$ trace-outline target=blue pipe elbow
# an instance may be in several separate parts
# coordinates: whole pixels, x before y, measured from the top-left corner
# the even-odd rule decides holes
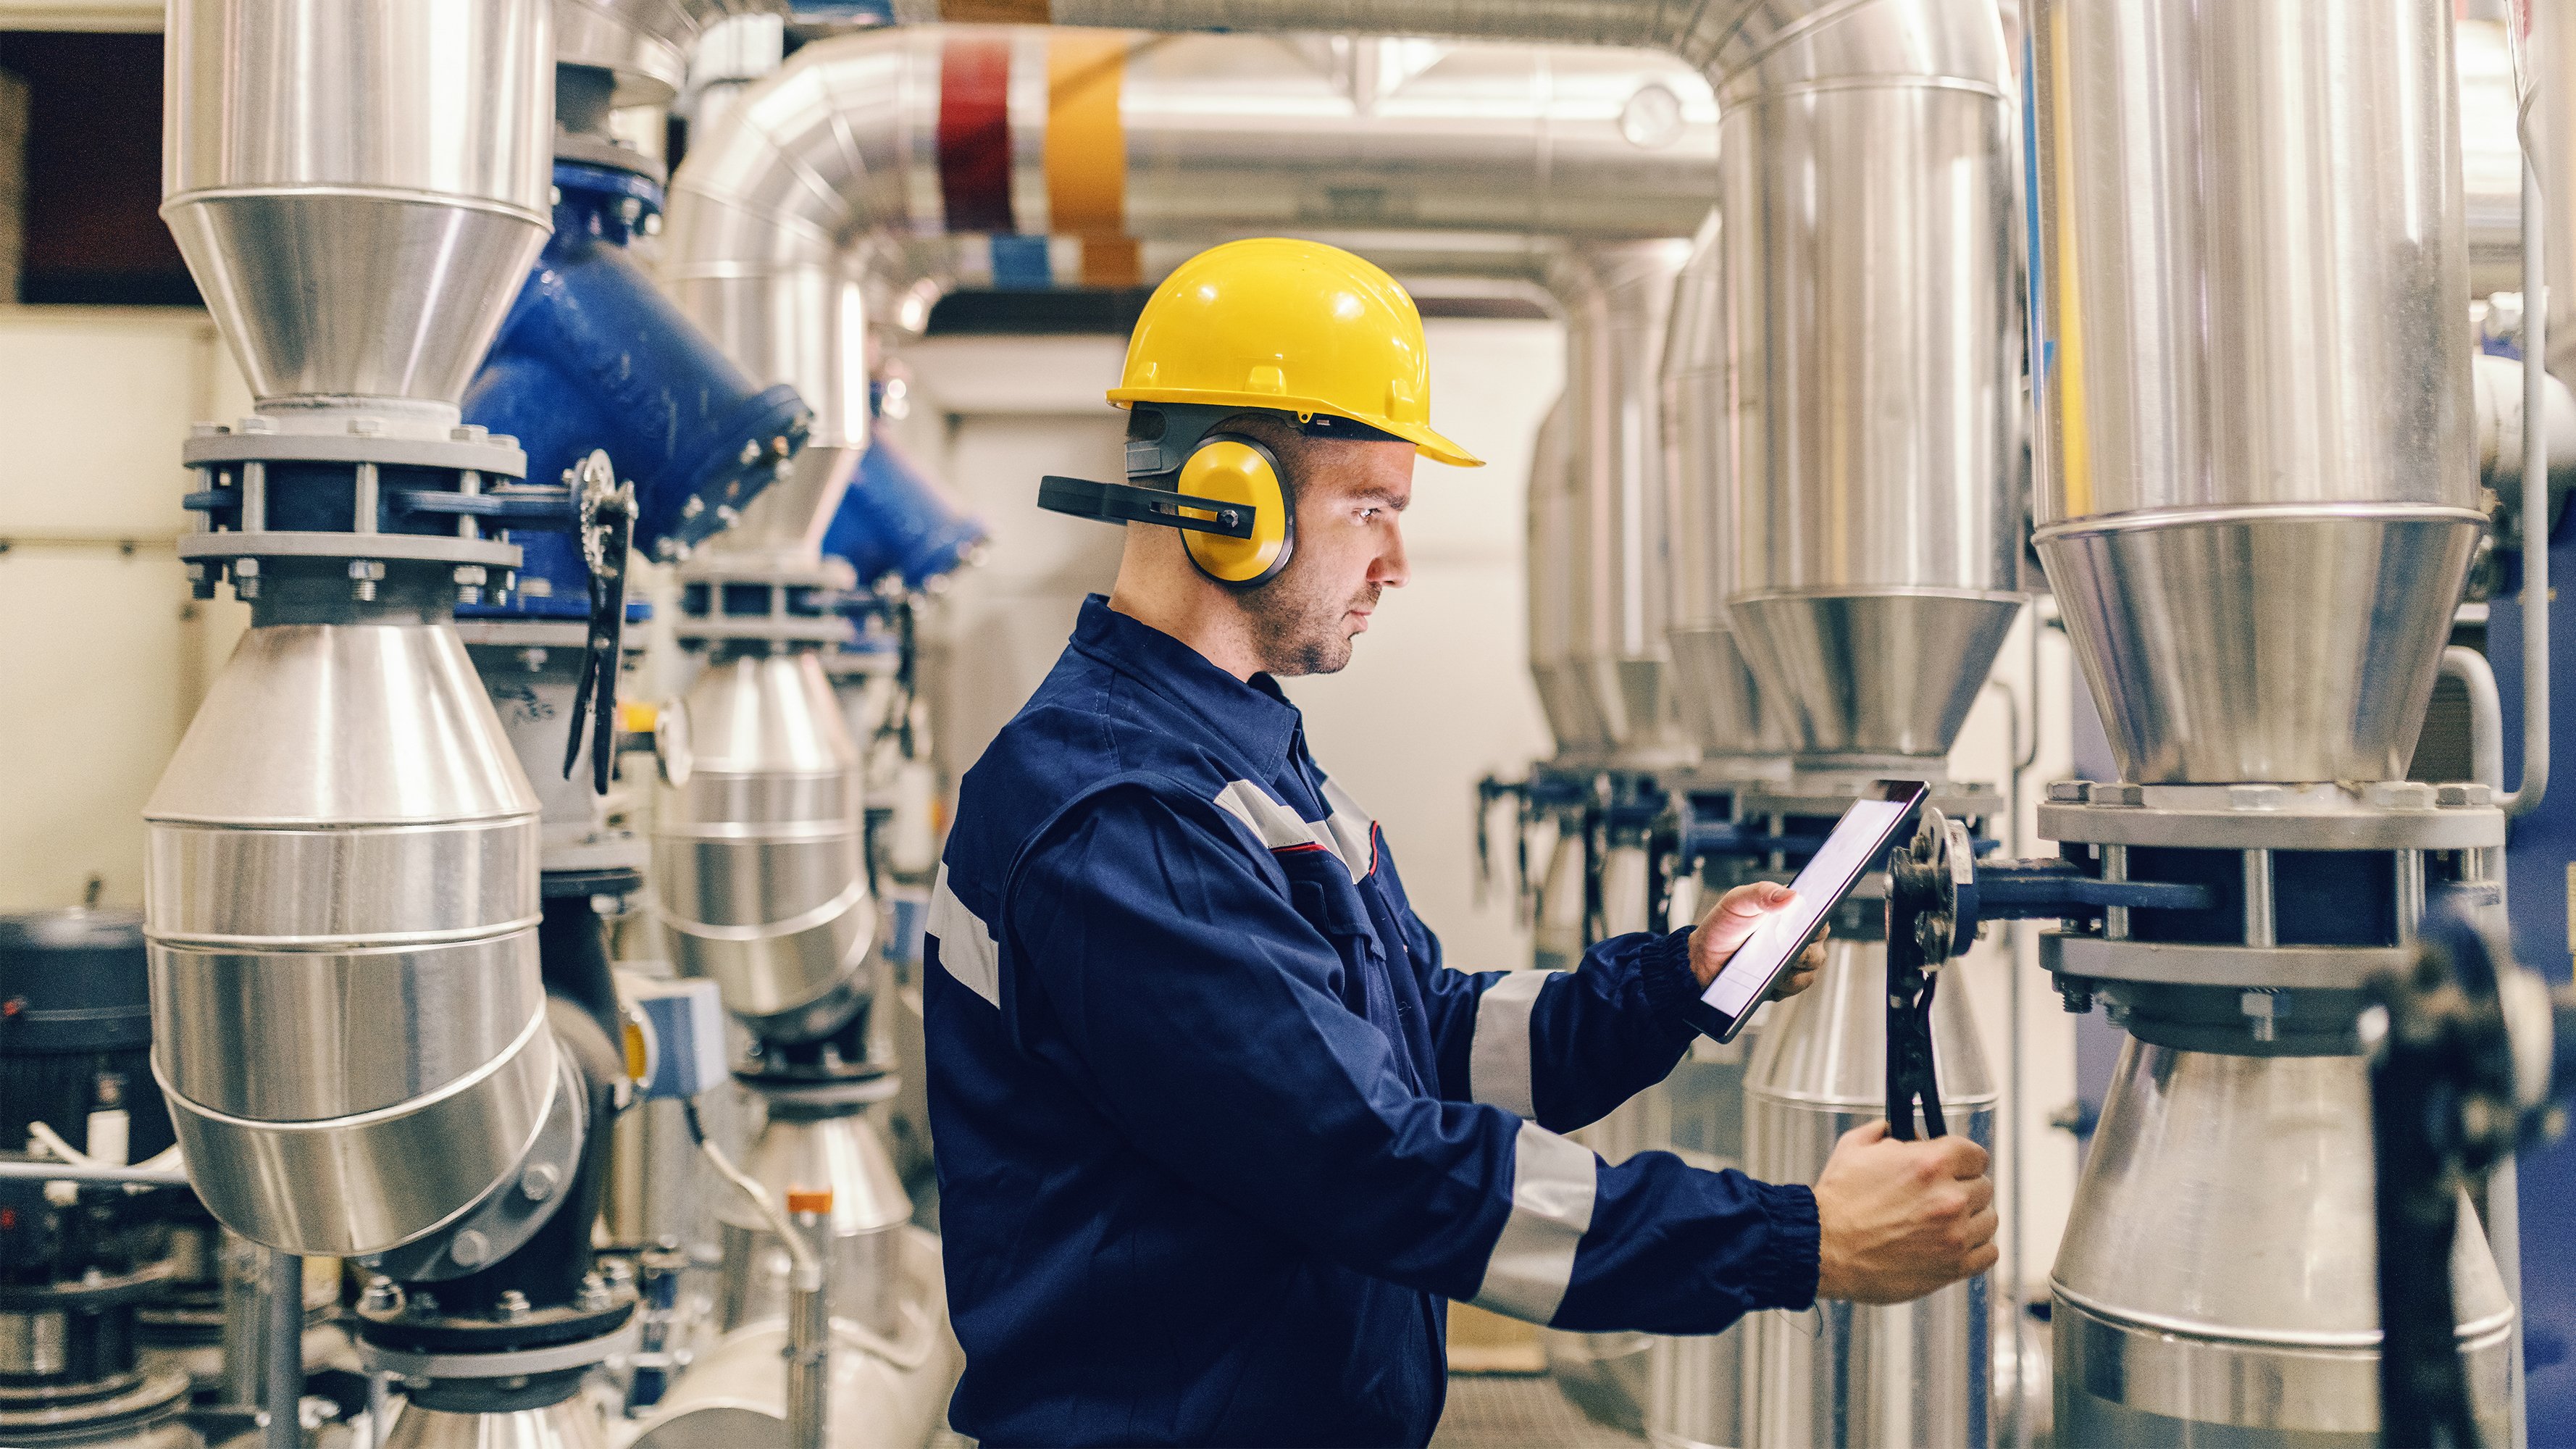
[[[906,588],[917,590],[973,560],[990,536],[985,524],[897,445],[878,432],[863,455],[822,542],[823,552],[848,560],[862,589],[889,575],[898,575]]]
[[[635,229],[661,209],[661,187],[648,176],[589,164],[557,162],[554,230],[463,401],[464,420],[517,437],[527,454],[530,483],[553,483],[593,449],[605,449],[621,478],[633,481],[638,499],[634,546],[652,557],[671,558],[726,527],[806,440],[813,414],[791,386],[760,388],[667,298],[627,249]],[[510,535],[526,552],[520,594],[501,613],[581,614],[588,574],[570,534],[520,529]],[[530,578],[549,581],[553,607],[524,589]]]

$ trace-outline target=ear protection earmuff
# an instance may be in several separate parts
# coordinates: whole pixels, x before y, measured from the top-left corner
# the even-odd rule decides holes
[[[1042,509],[1104,520],[1153,523],[1181,530],[1186,551],[1200,574],[1230,587],[1252,589],[1277,576],[1289,564],[1294,545],[1293,496],[1280,461],[1268,447],[1239,433],[1211,432],[1188,437],[1181,427],[1168,427],[1154,435],[1132,438],[1128,445],[1129,479],[1168,478],[1165,487],[1135,481],[1116,484],[1054,476],[1042,478],[1038,501]],[[1189,409],[1206,416],[1179,419],[1203,429],[1242,409]]]
[[[1267,582],[1287,566],[1294,548],[1294,515],[1279,461],[1269,448],[1240,434],[1214,434],[1202,440],[1179,471],[1179,493],[1247,507],[1252,531],[1243,537],[1195,530],[1183,533],[1184,545],[1199,572],[1220,583],[1247,588]]]

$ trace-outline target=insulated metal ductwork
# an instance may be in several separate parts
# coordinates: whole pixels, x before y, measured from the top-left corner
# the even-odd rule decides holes
[[[2374,1285],[2368,1082],[2355,1031],[2369,976],[2413,960],[2418,923],[2442,895],[2501,916],[2505,819],[2489,779],[2433,786],[2406,777],[2480,532],[2452,13],[2445,0],[2321,8],[2291,0],[2042,0],[2034,9],[2039,548],[2121,777],[2053,786],[2038,832],[2127,882],[2214,882],[2224,894],[2212,910],[2119,912],[2096,933],[2050,932],[2040,951],[2079,1010],[2099,991],[2129,1031],[2051,1274],[2059,1436],[2069,1442],[2302,1444],[2377,1441],[2380,1326]],[[2485,1441],[2507,1442],[2518,1384],[2514,1301],[2485,1235],[2466,1229],[2451,1243],[2456,1322],[2414,1327],[2453,1340]],[[2525,756],[2534,800],[2546,757]]]
[[[2403,779],[2484,515],[2478,506],[2458,148],[2446,6],[2416,3],[2333,29],[2353,46],[2349,67],[2315,71],[2286,48],[2256,64],[2167,69],[2168,46],[2283,47],[2256,17],[2187,23],[2168,5],[2134,35],[2084,4],[2038,8],[2043,335],[2038,384],[2047,413],[2036,541],[2125,781],[2149,783]],[[2373,157],[2370,185],[2346,185],[2328,162],[2344,154]]]
[[[613,100],[617,106],[667,106],[687,83],[693,45],[707,28],[735,15],[787,15],[782,0],[552,0],[556,64],[605,72],[615,77]]]
[[[579,1093],[547,1027],[538,969],[538,806],[447,617],[459,590],[516,565],[518,550],[480,536],[471,499],[525,469],[516,446],[459,423],[457,402],[545,236],[553,59],[544,0],[176,0],[169,11],[163,212],[260,405],[236,430],[202,427],[186,449],[203,524],[179,546],[202,595],[228,574],[254,623],[209,693],[147,806],[146,918],[155,1018],[154,1062],[195,1187],[215,1216],[249,1238],[299,1254],[385,1255],[447,1229],[422,1276],[464,1271],[524,1241],[544,1212],[514,1189],[529,1162],[568,1175],[581,1128]]]
[[[1661,390],[1657,378],[1676,279],[1689,252],[1687,240],[1568,245],[1548,269],[1549,286],[1563,309],[1567,331],[1567,392],[1560,421],[1569,503],[1561,519],[1570,536],[1563,545],[1532,539],[1534,568],[1554,564],[1548,554],[1562,548],[1572,684],[1582,692],[1601,743],[1629,767],[1687,761],[1692,749],[1680,733],[1666,633],[1670,606]],[[1533,655],[1534,678],[1555,678]]]
[[[1691,244],[1690,255],[1675,284],[1660,382],[1664,436],[1669,605],[1667,634],[1674,688],[1686,732],[1706,758],[1786,756],[1791,743],[1787,730],[1754,678],[1726,606],[1736,572],[1734,494],[1731,487],[1733,406],[1725,360],[1728,318],[1721,213],[1712,208]]]
[[[1151,273],[1155,241],[1204,244],[1277,231],[1340,242],[1376,256],[1385,242],[1439,232],[1486,274],[1541,275],[1554,237],[1650,238],[1686,235],[1715,186],[1706,85],[1670,61],[1598,51],[1365,40],[1339,36],[1144,36],[943,25],[811,44],[730,107],[675,174],[663,269],[681,300],[757,378],[793,383],[819,410],[800,500],[845,477],[865,440],[867,296],[901,297],[940,264],[909,242],[946,233],[995,233],[992,270],[1007,282],[1028,266],[1051,276],[1050,235],[1088,284],[1135,285]],[[796,541],[812,513],[802,503],[775,508],[777,538]]]
[[[2020,225],[2011,91],[1997,8],[1988,0],[1818,0],[1787,4],[1673,7],[1658,0],[1611,0],[1583,6],[1468,6],[1432,0],[1020,0],[1009,18],[1160,30],[1349,31],[1544,41],[1666,50],[1706,74],[1719,96],[1731,318],[1726,356],[1744,392],[1735,468],[1741,559],[1733,610],[1754,666],[1811,752],[1866,756],[1941,754],[1956,733],[2019,603],[2010,438],[2020,347],[2011,240]],[[991,4],[905,0],[900,19],[939,20],[951,8],[994,19]]]

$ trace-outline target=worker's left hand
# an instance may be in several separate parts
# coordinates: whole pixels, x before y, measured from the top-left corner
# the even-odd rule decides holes
[[[1735,887],[1720,898],[1699,923],[1691,942],[1691,966],[1703,991],[1714,979],[1717,973],[1765,917],[1786,909],[1798,899],[1796,893],[1785,885],[1773,882],[1757,882]],[[1812,986],[1824,960],[1823,941],[1830,927],[1819,927],[1816,938],[1775,981],[1770,992],[1771,999],[1786,999]]]

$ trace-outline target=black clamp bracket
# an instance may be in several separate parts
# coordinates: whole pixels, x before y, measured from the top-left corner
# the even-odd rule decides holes
[[[636,513],[633,483],[619,482],[606,452],[594,449],[568,478],[578,509],[580,543],[588,569],[588,611],[584,658],[573,702],[563,770],[569,779],[582,750],[588,719],[594,791],[604,795],[610,786],[616,743],[616,700],[622,628],[625,612],[625,577]]]
[[[1887,994],[1886,1065],[1891,1136],[1912,1140],[1918,1107],[1924,1128],[1933,1137],[1947,1132],[1938,1097],[1931,1015],[1939,967],[1967,951],[1985,921],[2023,919],[2092,921],[2110,908],[2204,910],[2211,904],[2206,886],[2185,883],[2107,881],[2085,873],[2076,862],[2060,858],[1979,863],[1966,825],[1926,806],[1912,842],[1890,855],[1887,903]]]

